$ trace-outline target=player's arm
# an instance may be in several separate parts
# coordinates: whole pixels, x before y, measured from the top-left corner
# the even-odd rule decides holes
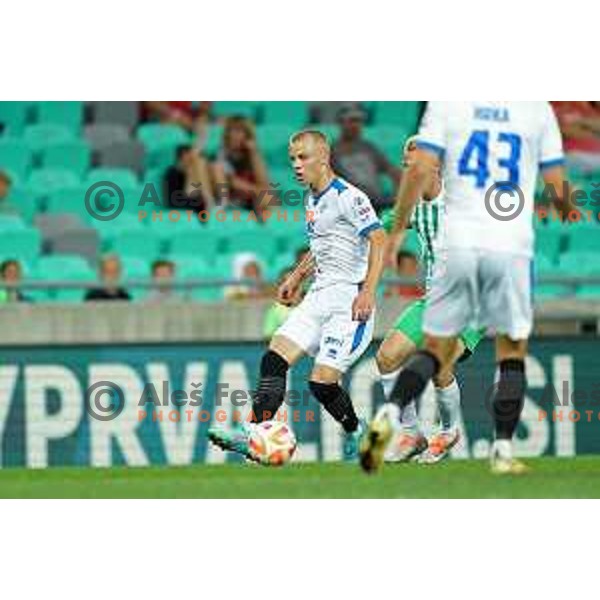
[[[280,303],[288,306],[292,304],[296,294],[298,287],[302,284],[305,279],[311,275],[314,269],[314,257],[309,250],[298,262],[292,271],[279,287],[277,294],[277,298]]]
[[[564,165],[558,165],[553,167],[542,169],[542,177],[546,187],[552,190],[552,200],[554,208],[557,210],[563,221],[569,220],[570,216],[573,218],[574,213],[580,214],[579,208],[573,204],[572,199],[569,194],[565,197],[564,191],[570,187],[564,185],[567,180]]]
[[[378,284],[382,274],[384,265],[384,252],[386,236],[382,224],[375,211],[368,197],[359,195],[352,198],[345,199],[344,208],[346,216],[360,238],[368,240],[369,244],[367,270],[363,283],[353,303],[352,310],[352,316],[354,320],[365,321],[369,319],[375,307],[376,293]]]
[[[420,197],[429,197],[438,184],[437,174],[441,166],[439,156],[425,149],[418,149],[415,154],[415,160],[405,168],[396,198],[394,211],[395,217],[387,243],[385,254],[385,263],[391,265],[395,263],[395,257],[405,238],[406,232],[410,225],[410,221],[416,204]]]
[[[414,159],[405,167],[396,197],[395,208],[395,221],[388,239],[386,254],[386,262],[391,260],[396,255],[410,222],[417,201],[430,191],[441,169],[447,141],[448,103],[442,102],[428,102],[426,110],[417,136],[416,145],[417,149],[414,155]]]
[[[546,103],[543,128],[540,144],[540,171],[545,184],[552,190],[552,198],[554,206],[559,212],[564,220],[569,219],[569,212],[573,210],[579,214],[579,210],[573,203],[571,198],[564,195],[566,177],[565,172],[564,155],[562,143],[562,138],[557,119],[550,105]]]
[[[369,252],[367,273],[362,288],[353,303],[352,311],[354,320],[365,321],[369,319],[375,307],[377,287],[381,278],[384,266],[384,252],[386,241],[386,235],[383,228],[379,227],[371,230],[366,236],[369,241]]]

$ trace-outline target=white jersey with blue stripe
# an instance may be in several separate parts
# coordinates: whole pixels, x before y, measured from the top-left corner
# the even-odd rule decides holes
[[[539,171],[561,165],[564,161],[561,135],[551,105],[546,102],[479,101],[475,102],[429,102],[416,142],[419,148],[435,153],[443,162],[442,178],[445,184],[446,217],[442,234],[445,246],[507,252],[532,257],[533,242],[534,192]],[[501,184],[500,189],[490,192],[494,185]],[[515,209],[522,204],[523,208],[520,213]]]
[[[318,194],[309,194],[306,200],[306,228],[311,250],[316,266],[313,288],[318,289],[336,283],[360,284],[365,278],[368,267],[369,246],[368,235],[371,231],[383,227],[367,195],[356,187],[337,176],[325,190]]]

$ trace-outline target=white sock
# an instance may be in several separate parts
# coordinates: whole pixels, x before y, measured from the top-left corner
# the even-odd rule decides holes
[[[492,451],[492,457],[498,457],[505,460],[512,460],[512,442],[509,440],[503,440],[495,440],[493,444]]]
[[[395,383],[401,369],[390,373],[380,374],[380,380],[383,388],[384,396],[387,403],[383,406],[391,407],[386,411],[393,423],[399,420],[403,428],[413,429],[417,429],[417,415],[416,404],[414,401],[409,404],[401,411],[398,406],[393,403],[388,402],[392,392]]]
[[[379,375],[383,390],[386,403],[390,397],[395,383],[398,376],[400,372],[400,368],[399,370],[393,372]]]
[[[447,388],[435,388],[435,395],[438,406],[440,418],[442,425],[442,431],[447,432],[453,430],[456,426],[459,417],[461,397],[460,389],[455,377]]]

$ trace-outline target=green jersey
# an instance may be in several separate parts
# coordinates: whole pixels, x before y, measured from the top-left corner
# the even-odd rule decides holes
[[[412,228],[416,231],[420,246],[420,251],[426,277],[426,289],[429,290],[439,237],[440,227],[444,212],[443,192],[434,199],[430,201],[419,200],[416,205],[410,223]],[[388,209],[382,216],[382,224],[387,232],[391,232],[395,218],[395,213],[394,209]]]

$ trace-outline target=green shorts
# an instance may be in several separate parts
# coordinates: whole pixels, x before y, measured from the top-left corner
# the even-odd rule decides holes
[[[421,299],[410,304],[400,315],[393,326],[393,330],[402,333],[414,343],[418,348],[422,347],[424,339],[423,324],[423,317],[426,304],[426,299]],[[468,358],[475,350],[478,345],[485,336],[485,328],[481,329],[468,328],[459,336],[465,347],[465,353],[460,360]]]

